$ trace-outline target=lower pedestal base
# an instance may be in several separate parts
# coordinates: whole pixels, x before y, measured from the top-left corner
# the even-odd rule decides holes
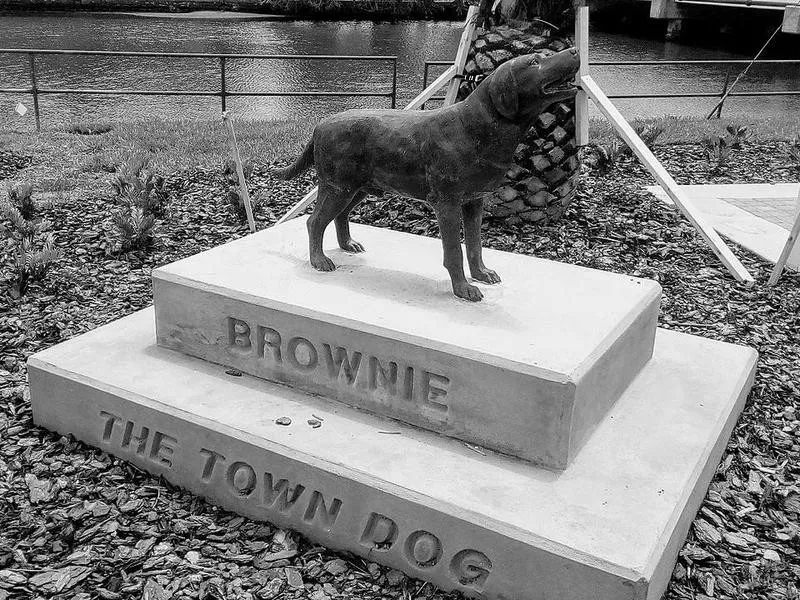
[[[528,464],[254,378],[229,376],[223,368],[155,346],[152,310],[146,310],[32,356],[28,364],[35,423],[103,449],[235,512],[297,530],[320,544],[360,555],[448,589],[457,589],[473,596],[503,599],[604,600],[659,598],[668,583],[676,556],[715,469],[751,384],[757,354],[749,349],[662,330],[658,331],[654,357],[596,430],[570,467],[559,474],[535,468]],[[292,420],[287,427],[275,423],[281,416]],[[311,428],[308,419],[319,419],[323,426]]]

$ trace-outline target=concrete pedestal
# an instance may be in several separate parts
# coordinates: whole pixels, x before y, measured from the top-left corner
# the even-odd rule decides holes
[[[103,449],[235,512],[301,531],[317,543],[353,553],[472,596],[501,600],[638,600],[659,598],[668,582],[678,550],[706,490],[751,384],[757,354],[749,349],[667,331],[658,331],[653,357],[610,410],[568,468],[557,474],[493,452],[478,453],[460,442],[259,379],[226,375],[224,368],[155,345],[153,310],[146,310],[34,355],[28,362],[35,423]],[[323,427],[313,428],[306,423],[314,414],[321,418]],[[290,426],[277,425],[278,417],[290,417]]]
[[[454,297],[442,260],[441,240],[353,224],[353,236],[367,247],[366,254],[347,254],[337,248],[333,227],[329,228],[324,249],[339,268],[331,273],[317,272],[308,264],[305,219],[298,219],[155,270],[153,275],[158,341],[160,345],[330,398],[556,469],[564,469],[617,399],[651,357],[660,299],[660,285],[650,281],[504,252],[484,250],[485,263],[500,274],[504,282],[495,286],[482,285],[485,301],[473,304]]]

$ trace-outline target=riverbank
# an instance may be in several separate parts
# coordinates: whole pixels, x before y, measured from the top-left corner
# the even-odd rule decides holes
[[[197,11],[225,11],[319,19],[462,19],[466,14],[467,0],[116,0],[112,1],[106,0],[0,0],[0,11],[30,12],[45,11],[138,12],[172,13],[176,14]]]
[[[395,599],[454,600],[462,598],[362,559],[329,551],[268,523],[258,523],[224,511],[100,451],[33,426],[24,361],[33,353],[152,304],[151,270],[247,234],[247,226],[229,211],[220,163],[229,155],[219,123],[120,125],[98,136],[60,132],[0,134],[0,183],[32,181],[36,215],[48,221],[62,256],[42,281],[33,282],[25,296],[13,297],[7,284],[14,256],[0,251],[0,358],[0,598],[48,596],[129,600],[144,598],[291,598],[373,600]],[[753,390],[679,556],[665,600],[794,598],[800,567],[796,540],[800,539],[800,388],[799,275],[786,273],[774,289],[763,285],[772,267],[734,245],[732,249],[758,281],[750,290],[735,282],[687,221],[643,190],[652,180],[635,160],[626,157],[616,169],[584,172],[577,197],[561,222],[545,227],[487,222],[482,240],[489,247],[657,280],[663,287],[660,326],[757,348],[761,356]],[[683,120],[672,125],[654,152],[681,183],[796,182],[784,141],[768,140],[783,131],[774,124],[753,125],[755,138],[733,152],[724,171],[712,171],[697,140],[710,128],[726,124]],[[140,152],[165,176],[169,202],[153,247],[145,251],[108,255],[103,240],[111,211],[116,207],[110,180],[126,159]],[[313,170],[288,183],[272,177],[271,168],[292,158],[312,127],[307,123],[236,123],[244,154],[256,158],[251,183],[259,230],[270,226],[315,183]],[[361,222],[429,236],[438,234],[432,211],[423,204],[389,196],[363,204],[354,216]]]

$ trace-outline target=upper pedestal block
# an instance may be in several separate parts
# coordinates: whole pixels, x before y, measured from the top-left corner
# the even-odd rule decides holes
[[[353,224],[353,235],[368,251],[354,256],[337,249],[332,226],[325,240],[325,251],[339,267],[333,273],[316,272],[308,262],[306,219],[297,219],[158,269],[153,272],[157,338],[160,345],[317,394],[556,469],[563,469],[652,354],[661,288],[654,282],[504,252],[484,250],[484,261],[504,279],[496,286],[481,285],[485,300],[475,304],[454,298],[443,263],[440,240]]]

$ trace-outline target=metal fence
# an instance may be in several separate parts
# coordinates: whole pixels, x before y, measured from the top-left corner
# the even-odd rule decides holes
[[[396,107],[397,83],[397,56],[333,55],[281,55],[139,52],[63,50],[22,49],[0,49],[0,54],[20,54],[27,55],[30,86],[23,88],[0,88],[0,94],[32,94],[37,131],[41,129],[39,96],[49,94],[129,95],[146,96],[220,96],[222,111],[226,111],[226,98],[243,96],[258,97],[291,96],[298,97],[381,97],[390,99],[392,108]],[[170,58],[216,59],[219,63],[219,87],[211,90],[179,90],[171,89],[153,90],[116,88],[98,89],[52,88],[38,86],[37,71],[36,57],[43,55],[63,55]],[[385,92],[363,91],[312,91],[266,92],[238,91],[228,89],[226,77],[226,64],[233,59],[277,60],[308,60],[382,62],[391,64],[391,90]]]
[[[733,92],[728,93],[730,71],[728,71],[721,91],[661,93],[657,94],[648,93],[642,94],[607,94],[610,99],[656,99],[679,98],[720,98],[774,96],[800,96],[800,90],[772,90]],[[746,66],[752,62],[748,60],[644,60],[640,61],[592,61],[589,66],[613,67],[658,66],[679,65],[700,66],[717,65],[721,67],[727,67],[737,65]],[[431,67],[452,65],[452,61],[425,61],[423,89],[427,86],[429,72]],[[800,65],[800,60],[757,60],[754,65]],[[442,100],[444,96],[434,96],[430,100]]]

